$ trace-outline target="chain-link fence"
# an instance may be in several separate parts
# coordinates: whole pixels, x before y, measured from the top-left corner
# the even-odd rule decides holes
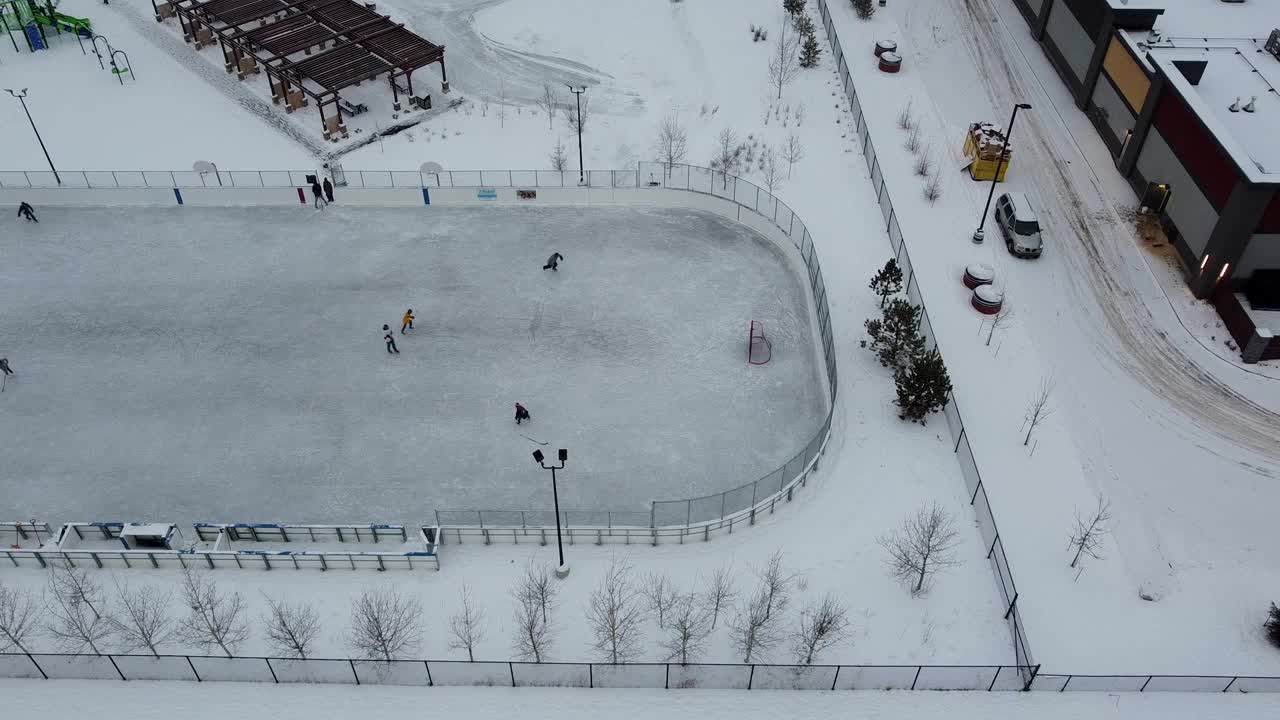
[[[165,680],[372,685],[709,689],[880,690],[947,690],[1014,691],[1023,689],[1020,669],[1012,666],[868,665],[814,665],[629,663],[625,664],[497,661],[405,660],[388,661],[344,658],[229,657],[176,655],[104,655],[0,653],[0,677],[40,679]]]

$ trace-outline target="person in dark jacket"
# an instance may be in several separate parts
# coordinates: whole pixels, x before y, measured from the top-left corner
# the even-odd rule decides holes
[[[333,186],[329,178],[326,177],[323,181],[322,188],[327,203],[332,203],[334,200]]]
[[[18,215],[32,222],[38,222],[38,221],[34,214],[33,207],[28,203],[23,200],[20,204],[18,211]]]
[[[548,258],[547,263],[543,266],[542,270],[551,269],[554,271],[558,271],[558,262],[565,258],[559,253],[555,252]]]
[[[393,332],[390,330],[389,325],[385,324],[382,327],[384,334],[384,338],[386,345],[386,349],[389,354],[399,354],[399,350],[396,346]]]
[[[9,366],[7,358],[0,358],[0,372],[3,372],[6,376],[15,374],[14,373]]]
[[[322,188],[318,181],[313,181],[311,189],[313,194],[314,206],[318,209],[322,208],[322,204],[327,204],[322,193]]]
[[[524,420],[531,420],[530,412],[521,404],[517,402],[515,405],[515,419],[518,425]]]

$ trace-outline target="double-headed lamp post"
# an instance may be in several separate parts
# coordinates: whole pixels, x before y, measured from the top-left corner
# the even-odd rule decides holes
[[[60,177],[52,161],[29,111],[25,103],[25,98],[27,94],[27,87],[16,92],[11,89],[5,88],[5,91],[19,100],[39,143],[42,150],[58,184],[61,185]]]
[[[586,86],[576,86],[569,83],[568,87],[570,91],[575,94],[577,102],[577,121],[576,126],[578,138],[580,176],[579,185],[585,185],[585,173],[583,165],[582,128],[581,95],[587,90]]]
[[[1031,105],[1026,103],[1019,103],[1014,106],[1009,124],[1006,130],[1004,140],[993,178],[987,201],[977,227],[972,237],[973,242],[978,243],[983,242],[985,234],[984,229],[985,222],[1003,166],[1010,146],[1012,129],[1019,109],[1031,109]]]
[[[564,578],[569,574],[569,568],[565,561],[561,536],[561,528],[556,471],[564,468],[568,453],[567,449],[561,447],[558,451],[559,465],[547,465],[544,461],[544,456],[541,450],[534,450],[532,454],[534,459],[542,468],[550,470],[552,474],[553,496],[554,509],[556,518],[557,540],[559,555],[559,565],[556,570],[557,577]]]

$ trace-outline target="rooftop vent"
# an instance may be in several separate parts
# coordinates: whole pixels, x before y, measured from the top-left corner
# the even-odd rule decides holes
[[[1256,102],[1257,96],[1251,96],[1251,100],[1242,108],[1245,112],[1252,113],[1256,112]]]
[[[1229,111],[1235,113],[1240,111],[1241,107],[1241,98],[1237,96],[1235,100],[1228,108]]]
[[[1273,30],[1265,46],[1265,49],[1278,59],[1280,59],[1280,28]]]

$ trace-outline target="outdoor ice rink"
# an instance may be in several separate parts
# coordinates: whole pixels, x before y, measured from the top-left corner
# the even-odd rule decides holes
[[[533,464],[531,438],[571,451],[559,484],[562,509],[648,510],[648,501],[715,493],[755,479],[789,460],[817,432],[826,411],[821,364],[802,266],[771,242],[732,222],[696,211],[619,208],[506,208],[357,209],[334,206],[323,212],[295,208],[39,209],[40,224],[7,223],[0,244],[0,352],[17,372],[0,398],[0,492],[13,519],[352,522],[424,522],[432,509],[542,509],[551,507],[550,475]],[[745,361],[749,320],[762,320],[773,345],[772,363],[756,367]],[[393,325],[401,353],[389,357],[382,342],[382,324]],[[512,420],[516,400],[530,408],[533,423],[517,427]],[[400,317],[408,307],[418,316],[414,332],[399,335]],[[566,256],[558,273],[540,269],[553,250]]]

